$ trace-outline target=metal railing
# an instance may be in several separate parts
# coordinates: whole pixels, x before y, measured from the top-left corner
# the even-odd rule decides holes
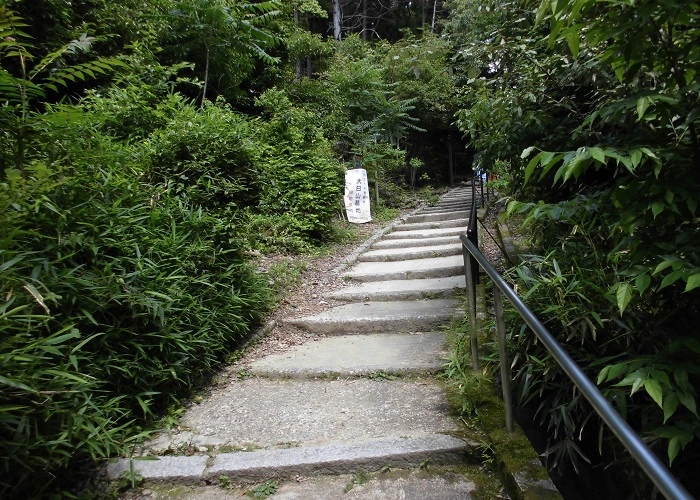
[[[463,246],[464,264],[468,300],[467,309],[470,329],[472,364],[475,370],[479,369],[477,333],[476,302],[476,287],[480,268],[492,280],[494,289],[494,305],[498,338],[500,366],[506,415],[506,426],[509,432],[513,432],[514,426],[511,396],[511,381],[510,366],[506,350],[506,331],[503,315],[502,295],[504,295],[550,353],[554,359],[576,386],[657,488],[667,499],[693,499],[690,494],[670,471],[646,445],[563,348],[478,249],[478,236],[476,232],[476,195],[473,179],[472,186],[472,202],[467,235],[459,236]]]

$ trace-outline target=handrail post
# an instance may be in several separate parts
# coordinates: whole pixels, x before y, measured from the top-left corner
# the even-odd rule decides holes
[[[481,203],[481,207],[485,207],[484,190],[484,185],[486,180],[485,177],[486,175],[484,170],[482,169],[479,174],[480,187]]]
[[[472,365],[473,371],[479,371],[479,366],[477,329],[476,306],[476,286],[479,280],[479,264],[472,256],[463,245],[463,251],[465,272],[467,293],[468,311]],[[467,237],[474,245],[478,247],[478,234],[476,222],[476,194],[475,177],[472,180],[472,189],[471,206],[467,230]]]
[[[472,363],[472,367],[474,371],[478,371],[479,367],[477,329],[476,308],[476,287],[472,270],[472,265],[475,261],[467,249],[463,245],[463,252],[465,272],[467,297],[467,312],[469,324],[470,339]]]
[[[467,230],[467,238],[473,243],[475,247],[479,247],[477,219],[475,178],[472,178],[472,192],[471,205]],[[480,268],[478,262],[474,259],[470,259],[474,290],[479,282]],[[466,259],[465,264],[466,266]]]
[[[506,329],[503,316],[504,311],[501,292],[494,282],[493,290],[495,315],[497,330],[501,381],[504,405],[505,421],[506,428],[509,433],[514,433],[514,422],[511,387],[511,369],[506,347]]]

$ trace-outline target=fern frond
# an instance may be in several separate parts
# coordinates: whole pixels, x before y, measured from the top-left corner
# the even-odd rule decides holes
[[[45,96],[43,90],[38,86],[32,82],[25,79],[17,78],[12,75],[4,69],[0,69],[0,100],[8,103],[12,105],[23,103],[25,99],[30,99],[40,98]]]
[[[68,67],[55,70],[47,77],[42,85],[56,91],[56,84],[63,86],[67,85],[65,80],[75,81],[78,80],[82,81],[86,80],[86,75],[94,78],[96,73],[104,74],[114,71],[116,67],[127,67],[124,62],[115,58],[100,58],[93,61],[78,64]]]

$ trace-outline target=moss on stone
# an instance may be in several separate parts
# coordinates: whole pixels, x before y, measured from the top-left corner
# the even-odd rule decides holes
[[[466,328],[465,322],[455,321],[447,332],[448,343],[453,353],[453,359],[459,359],[463,366],[459,369],[448,368],[444,374],[453,376],[446,381],[446,394],[454,413],[460,416],[474,438],[482,442],[486,453],[490,456],[490,466],[499,473],[509,495],[513,498],[525,499],[532,498],[562,498],[553,488],[548,473],[539,461],[538,455],[521,429],[517,428],[512,435],[505,428],[505,414],[502,400],[499,395],[488,367],[478,372],[471,371],[469,358]],[[479,342],[488,337],[488,321],[482,321]],[[482,299],[478,303],[484,304],[482,288]]]

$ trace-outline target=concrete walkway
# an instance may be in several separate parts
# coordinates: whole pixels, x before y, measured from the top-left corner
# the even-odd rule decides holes
[[[271,498],[378,498],[407,499],[490,498],[502,496],[500,481],[479,467],[479,444],[450,410],[443,386],[434,376],[446,358],[445,336],[440,329],[463,311],[461,296],[465,281],[458,235],[466,231],[465,211],[472,189],[465,187],[449,191],[438,204],[413,214],[367,248],[344,273],[348,286],[327,297],[347,302],[319,314],[287,321],[323,338],[253,362],[248,378],[235,381],[193,407],[182,419],[182,432],[161,436],[148,445],[149,452],[159,455],[159,460],[124,460],[108,465],[109,478],[116,478],[133,467],[145,478],[150,498],[222,498],[222,489],[195,485],[279,480],[281,487]],[[178,497],[175,489],[154,485],[156,481],[187,483],[187,495]],[[385,474],[392,469],[401,469],[401,474]],[[329,480],[328,475],[343,479]]]

